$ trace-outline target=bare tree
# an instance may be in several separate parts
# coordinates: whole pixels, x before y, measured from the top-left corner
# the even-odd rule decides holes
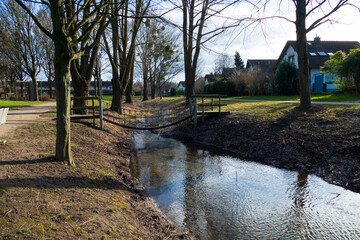
[[[78,58],[84,53],[86,48],[89,48],[88,42],[83,42],[86,39],[90,40],[92,34],[96,27],[106,16],[106,8],[109,2],[104,0],[94,1],[56,0],[41,0],[41,7],[47,7],[51,14],[52,24],[52,32],[45,28],[36,16],[26,4],[27,1],[19,0],[15,0],[29,15],[44,33],[53,40],[55,49],[54,62],[56,90],[57,120],[56,153],[56,158],[70,165],[75,165],[71,152],[70,123],[70,69],[71,61]],[[86,30],[79,34],[79,31],[88,20],[76,21],[84,12],[88,5],[91,5],[91,12],[86,16],[95,17]],[[73,46],[78,44],[82,42],[79,51],[75,52]],[[68,13],[73,8],[75,9],[70,16]]]
[[[71,62],[71,66],[70,70],[72,82],[74,90],[73,93],[75,97],[85,97],[89,95],[89,91],[90,83],[92,78],[96,60],[100,46],[100,41],[101,37],[107,26],[109,22],[104,18],[102,18],[98,25],[93,30],[92,34],[88,33],[89,28],[92,24],[92,22],[97,20],[97,16],[92,16],[92,7],[90,3],[84,7],[82,22],[81,31],[83,35],[88,35],[88,37],[80,39],[79,45],[75,45],[72,47],[74,52],[76,53],[80,51],[83,51],[80,58],[75,59]],[[88,102],[83,99],[75,99],[74,102],[74,107],[85,107]],[[76,13],[76,9],[74,5],[68,13],[69,18],[75,17]],[[84,108],[80,109],[74,110],[77,114],[86,114],[87,111]],[[89,46],[83,50],[81,50],[81,46],[85,45]]]
[[[215,60],[214,65],[215,65],[214,70],[215,74],[222,74],[224,68],[231,68],[232,66],[231,59],[229,55],[225,54],[219,54]]]
[[[3,19],[4,23],[7,27],[3,29],[3,40],[6,41],[8,58],[11,59],[12,64],[17,67],[28,76],[29,76],[32,81],[34,88],[33,94],[34,100],[38,100],[37,76],[40,72],[41,57],[41,49],[39,29],[36,26],[34,22],[17,4],[12,1],[5,1],[2,9],[3,13]],[[28,8],[34,8],[31,4]]]
[[[183,16],[183,23],[182,25],[184,56],[185,76],[186,90],[185,94],[187,99],[194,93],[194,87],[198,61],[201,47],[207,42],[221,34],[228,28],[238,26],[239,22],[220,26],[222,27],[207,28],[206,25],[212,18],[219,16],[228,8],[239,2],[240,1],[227,1],[223,0],[219,1],[213,0],[182,0],[181,3],[178,7],[182,10]]]
[[[182,69],[179,64],[180,58],[179,48],[178,44],[179,34],[178,34],[168,27],[160,22],[155,20],[147,20],[145,25],[143,27],[139,39],[139,45],[138,49],[140,60],[140,68],[142,69],[144,82],[144,88],[150,81],[151,91],[151,98],[154,99],[157,92],[161,99],[163,86],[179,73]],[[144,99],[148,94],[144,92]]]
[[[54,44],[52,40],[45,34],[41,34],[41,42],[42,48],[41,57],[42,61],[41,62],[41,66],[48,80],[49,94],[50,98],[53,98],[53,90],[52,86],[54,81]],[[39,20],[40,20],[44,27],[50,31],[52,28],[51,18],[48,12],[44,11],[40,11],[38,15]]]
[[[147,12],[151,2],[151,0],[136,0],[134,5],[127,0],[123,0],[121,3],[116,0],[114,0],[111,9],[111,22],[112,45],[111,47],[105,33],[104,36],[104,42],[106,47],[106,51],[112,67],[112,78],[113,96],[111,108],[120,112],[122,104],[121,100],[126,92],[128,86],[132,85],[132,79],[135,60],[136,38],[141,24]],[[127,102],[131,102],[131,95],[128,89],[127,96]],[[130,24],[131,31],[128,29]]]

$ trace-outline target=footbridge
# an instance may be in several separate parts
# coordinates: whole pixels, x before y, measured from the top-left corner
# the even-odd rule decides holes
[[[73,118],[92,118],[95,126],[95,118],[100,118],[100,127],[103,128],[103,123],[106,122],[125,128],[140,130],[153,130],[170,127],[181,123],[187,120],[191,120],[196,128],[200,116],[203,122],[206,116],[221,115],[229,114],[229,112],[222,111],[221,107],[226,105],[221,102],[221,98],[226,97],[221,95],[194,95],[188,100],[178,101],[163,107],[159,106],[151,107],[140,105],[124,105],[121,109],[121,111],[115,111],[116,107],[111,108],[111,104],[96,97],[88,97],[87,100],[91,98],[92,106],[87,106],[86,109],[92,110],[92,115],[84,116],[74,115]],[[99,102],[98,106],[95,106],[94,100],[98,100]]]

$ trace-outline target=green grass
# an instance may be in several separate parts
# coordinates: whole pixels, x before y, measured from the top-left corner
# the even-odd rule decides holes
[[[9,107],[11,109],[18,109],[23,107],[27,107],[31,106],[38,105],[46,103],[47,102],[33,101],[14,101],[4,100],[0,100],[0,108],[5,108]]]
[[[344,94],[340,94],[332,93],[334,94],[329,93],[323,94],[312,94],[311,100],[313,101],[322,102],[343,102],[360,101],[360,95]],[[233,97],[230,99],[239,99],[258,100],[263,100],[284,101],[300,101],[300,97],[297,95],[293,95],[295,96],[247,96]]]
[[[229,101],[227,106],[221,108],[224,111],[228,111],[235,112],[238,114],[242,115],[242,114],[254,117],[255,119],[272,122],[284,117],[288,115],[294,108],[300,105],[297,103],[271,102],[243,102]],[[347,105],[327,105],[318,113],[322,116],[327,119],[333,118],[334,113],[344,111],[350,110],[350,111],[354,110],[358,111],[360,108],[359,106]]]

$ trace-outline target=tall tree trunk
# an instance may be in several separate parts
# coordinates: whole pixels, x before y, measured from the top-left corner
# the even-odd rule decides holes
[[[79,74],[77,74],[78,70],[76,66],[75,61],[72,61],[70,69],[71,76],[73,88],[73,93],[74,97],[87,97],[89,94],[89,90],[90,82],[83,76]],[[74,100],[74,107],[86,107],[87,105],[87,101],[80,99],[76,99],[78,100]],[[78,109],[73,111],[75,112],[73,113],[80,114],[87,114],[88,111],[85,109]]]
[[[31,74],[31,76],[32,82],[34,86],[34,101],[39,101],[39,96],[38,91],[37,80],[35,74]]]
[[[130,103],[131,104],[133,102],[132,99],[133,86],[134,70],[134,62],[133,60],[132,63],[130,77],[128,85],[126,89],[126,103]],[[134,60],[134,58],[132,59]]]
[[[55,41],[55,60],[54,65],[55,73],[56,95],[57,119],[56,151],[56,158],[70,165],[75,165],[72,155],[71,150],[70,125],[70,72],[71,56],[70,47],[67,47],[67,40],[59,41]]]
[[[147,86],[148,88],[147,84],[148,86],[148,75],[147,68],[143,70],[143,99],[141,100],[146,101],[148,100],[148,91]]]
[[[156,86],[155,85],[154,80],[151,80],[151,99],[155,99]]]
[[[51,100],[53,98],[53,94],[52,85],[51,77],[49,77],[48,80],[49,96]]]
[[[308,51],[306,33],[306,0],[298,0],[296,10],[296,23],[297,45],[298,61],[299,69],[300,103],[300,108],[303,110],[309,109],[311,106],[311,90],[310,85],[311,85],[309,73],[309,66]]]
[[[117,71],[115,71],[117,73],[114,73],[114,70],[113,71],[113,78],[111,79],[112,85],[112,91],[113,95],[112,100],[111,109],[117,111],[121,113],[121,103],[122,105],[121,99],[122,97],[120,93],[120,88],[119,76]]]
[[[20,92],[21,98],[21,100],[25,100],[24,95],[24,84],[23,79],[19,80],[21,81],[20,84],[21,94]]]

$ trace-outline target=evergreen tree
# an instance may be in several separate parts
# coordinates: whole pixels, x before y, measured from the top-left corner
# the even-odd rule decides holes
[[[239,69],[245,69],[244,63],[239,53],[239,52],[236,51],[234,56],[234,60],[236,68]]]

